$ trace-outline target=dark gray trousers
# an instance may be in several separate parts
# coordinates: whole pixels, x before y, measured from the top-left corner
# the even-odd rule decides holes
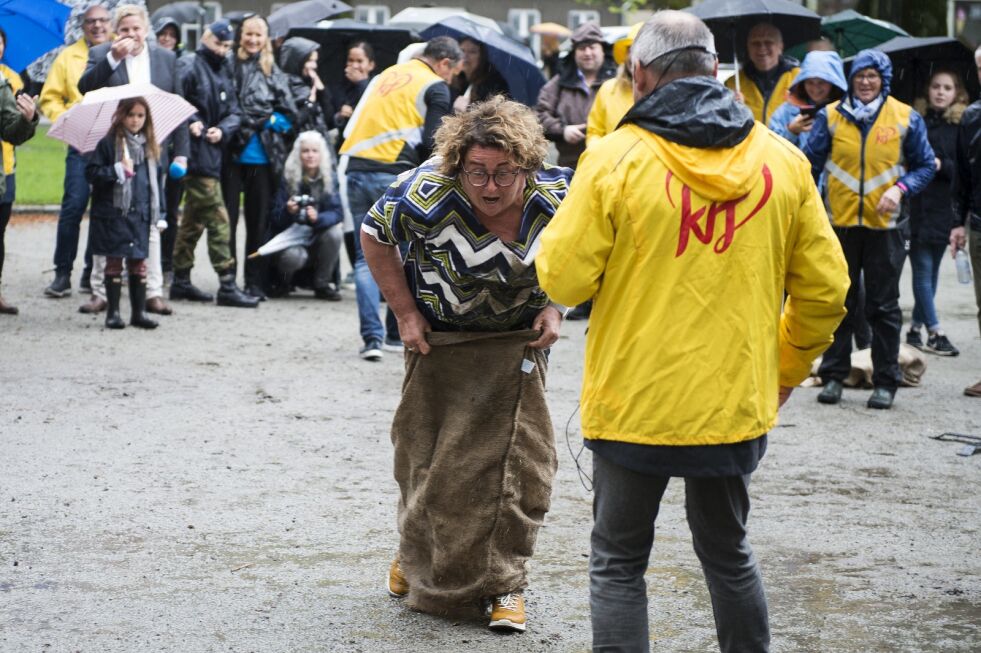
[[[645,574],[655,534],[655,523],[662,497],[670,477],[642,475],[594,454],[593,458],[594,482],[594,525],[591,537],[590,578],[590,600],[593,635],[593,651],[607,653],[647,652],[650,644]],[[723,653],[765,653],[769,651],[770,636],[766,601],[761,576],[746,534],[746,523],[750,507],[748,492],[750,475],[714,478],[685,478],[686,511],[695,551],[702,565],[711,597],[720,649]]]

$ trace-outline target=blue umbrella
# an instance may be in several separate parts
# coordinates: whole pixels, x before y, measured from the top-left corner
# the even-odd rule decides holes
[[[64,27],[72,8],[53,0],[0,0],[0,25],[7,35],[7,42],[3,57],[0,61],[16,71],[21,71],[36,59],[45,53],[64,44]]]
[[[537,101],[538,94],[545,81],[532,53],[528,47],[505,36],[499,32],[461,16],[451,16],[423,30],[420,35],[427,40],[437,36],[449,36],[458,40],[467,38],[480,42],[486,47],[490,63],[507,82],[510,96],[517,101],[532,107]]]

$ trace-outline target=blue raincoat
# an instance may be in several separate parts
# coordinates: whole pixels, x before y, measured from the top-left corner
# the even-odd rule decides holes
[[[812,51],[805,56],[798,74],[789,88],[787,100],[775,110],[770,119],[768,127],[776,133],[802,149],[810,132],[803,132],[799,135],[795,135],[787,127],[790,122],[800,114],[801,106],[808,106],[812,103],[806,92],[803,82],[809,79],[819,79],[830,83],[833,87],[827,103],[840,99],[848,90],[841,59],[836,52],[826,51]]]

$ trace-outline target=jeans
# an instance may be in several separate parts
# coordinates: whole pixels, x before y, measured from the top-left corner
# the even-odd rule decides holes
[[[650,644],[645,576],[655,535],[655,524],[661,500],[670,477],[643,475],[594,454],[593,459],[594,482],[593,525],[589,568],[591,620],[593,633],[593,651],[607,653],[647,652]],[[750,505],[748,490],[751,475],[726,477],[685,479],[686,512],[695,552],[701,563],[711,597],[719,646],[723,653],[767,653],[770,641],[767,604],[760,572],[748,540],[746,526]]]
[[[85,170],[89,157],[69,146],[65,162],[65,171],[62,202],[58,220],[54,263],[57,275],[70,275],[77,253],[81,221],[88,204],[90,188],[85,176]],[[92,259],[90,249],[86,247],[84,258],[86,267],[90,269]]]
[[[396,178],[395,174],[380,172],[346,172],[347,198],[355,226],[354,235],[355,259],[354,270],[360,326],[360,334],[365,343],[374,339],[383,340],[386,331],[379,317],[380,293],[368,267],[360,244],[361,224],[365,215],[371,207],[386,191]],[[394,320],[386,320],[390,326]]]
[[[930,332],[936,331],[940,326],[936,311],[934,300],[938,286],[939,268],[947,250],[947,244],[922,243],[915,240],[911,242],[909,257],[912,269],[912,285],[914,297],[914,304],[911,328],[918,330],[920,326],[925,325]]]
[[[873,365],[873,386],[896,390],[902,377],[898,361],[902,318],[902,313],[899,304],[899,282],[906,255],[904,236],[898,229],[871,229],[863,227],[833,228],[838,237],[847,262],[851,285],[846,296],[846,308],[848,312],[835,333],[833,343],[825,353],[818,373],[825,384],[830,380],[845,381],[851,370],[852,335],[856,327],[858,288],[863,271],[866,293],[865,312],[872,330],[871,356]]]

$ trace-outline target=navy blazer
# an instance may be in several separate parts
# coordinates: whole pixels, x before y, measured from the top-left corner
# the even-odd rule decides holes
[[[121,61],[114,71],[107,58],[112,42],[107,42],[89,49],[88,61],[84,72],[78,82],[79,91],[83,93],[105,87],[121,86],[130,83],[125,61]],[[153,85],[166,92],[181,95],[176,65],[176,56],[170,51],[151,43],[144,43],[149,48],[150,62],[150,80]],[[189,157],[189,134],[186,121],[172,133],[168,140],[173,139],[174,155]],[[166,142],[161,149],[161,159],[166,158]],[[166,168],[168,161],[161,161],[162,167]]]

